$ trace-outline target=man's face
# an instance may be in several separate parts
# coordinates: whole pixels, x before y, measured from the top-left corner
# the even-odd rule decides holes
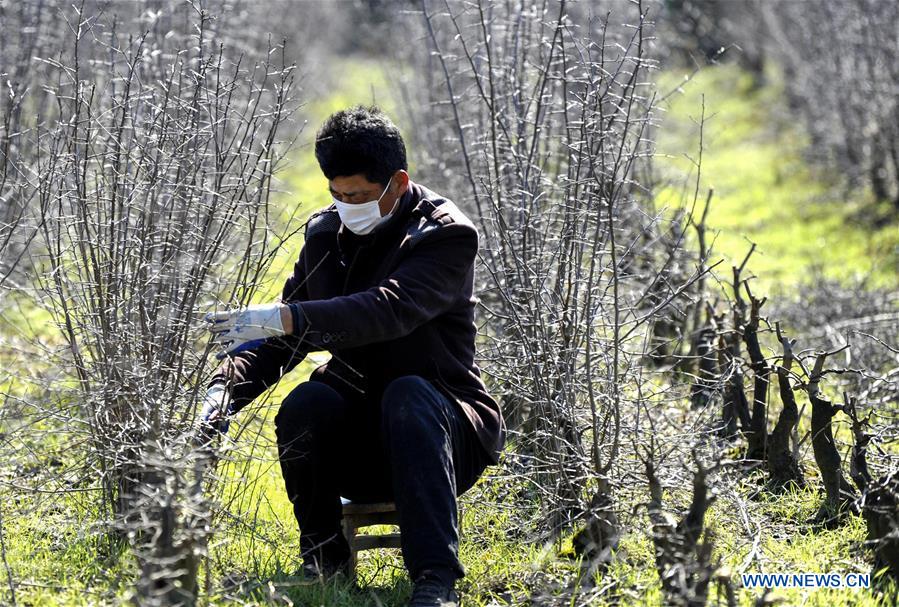
[[[360,204],[381,198],[379,205],[381,216],[388,214],[394,206],[398,198],[405,192],[408,176],[405,171],[397,171],[392,178],[386,192],[384,192],[385,186],[381,184],[368,181],[362,173],[350,176],[338,176],[333,179],[329,180],[329,189],[332,196],[342,202],[350,204]]]

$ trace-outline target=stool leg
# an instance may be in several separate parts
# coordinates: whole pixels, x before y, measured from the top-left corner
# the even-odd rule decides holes
[[[348,562],[350,582],[356,582],[357,548],[355,539],[356,535],[356,528],[351,518],[345,516],[342,523],[343,532],[350,550],[349,563]]]

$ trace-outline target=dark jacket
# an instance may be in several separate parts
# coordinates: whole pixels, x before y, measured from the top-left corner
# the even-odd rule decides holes
[[[328,350],[332,360],[315,370],[310,378],[327,383],[350,398],[379,398],[389,381],[405,375],[418,375],[430,381],[461,407],[492,462],[496,462],[505,440],[505,426],[498,404],[487,392],[474,359],[475,339],[473,280],[478,237],[473,225],[454,203],[412,182],[391,217],[375,231],[362,237],[344,228],[334,205],[312,215],[305,226],[305,244],[281,295],[284,302],[299,302],[306,322],[304,334],[269,339],[256,349],[236,354],[219,368],[211,383],[230,381],[233,408],[238,411],[305,358],[309,351]]]

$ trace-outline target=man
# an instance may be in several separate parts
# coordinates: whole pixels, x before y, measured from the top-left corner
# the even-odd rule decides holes
[[[403,558],[414,584],[411,607],[458,605],[454,584],[465,573],[458,557],[457,497],[472,486],[488,464],[496,463],[504,443],[505,427],[497,402],[487,393],[474,360],[475,344],[473,277],[478,238],[471,221],[451,201],[409,180],[404,142],[393,123],[377,108],[356,107],[330,115],[316,136],[315,154],[328,183],[334,203],[307,220],[304,246],[278,302],[209,315],[215,341],[230,354],[210,384],[205,415],[208,423],[225,424],[221,411],[237,412],[300,362],[309,351],[328,350],[333,356],[287,396],[274,418],[283,477],[301,532],[301,548],[306,574],[328,575],[345,570],[350,550],[340,531],[341,495],[355,501],[395,501],[401,529]]]

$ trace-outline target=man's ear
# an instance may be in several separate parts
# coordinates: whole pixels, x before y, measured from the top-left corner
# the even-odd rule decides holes
[[[394,182],[396,183],[398,191],[400,195],[406,192],[409,186],[410,179],[407,171],[400,169],[394,175]]]

